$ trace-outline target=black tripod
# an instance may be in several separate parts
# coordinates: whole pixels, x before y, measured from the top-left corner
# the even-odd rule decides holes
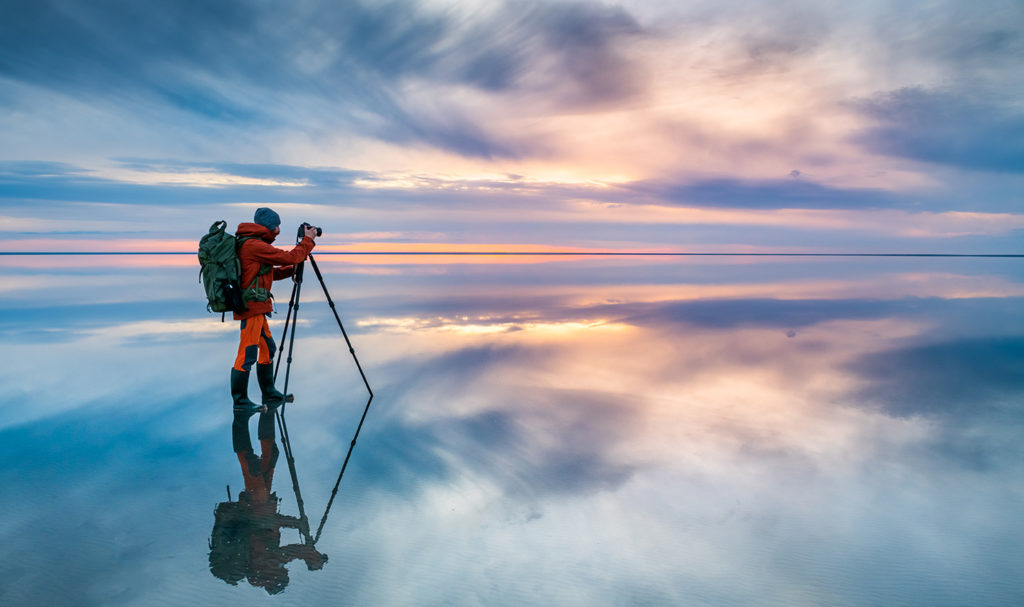
[[[336,305],[329,293],[320,270],[312,254],[307,256],[320,284],[368,393],[368,397],[361,418],[350,443],[348,450],[315,537],[310,536],[307,523],[302,533],[307,544],[315,544],[319,539],[351,456],[374,395],[338,313]],[[288,339],[288,348],[283,393],[288,395],[288,385],[293,354],[295,333],[305,262],[296,265],[294,276],[294,282],[282,337],[282,344]],[[274,412],[280,431],[301,520],[307,521],[296,472],[285,416],[285,404],[283,403]],[[279,356],[274,374],[275,384],[280,369],[281,357]]]

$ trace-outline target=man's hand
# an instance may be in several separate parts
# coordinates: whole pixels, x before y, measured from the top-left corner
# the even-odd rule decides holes
[[[305,237],[307,237],[313,240],[315,240],[316,234],[317,231],[315,227],[306,227],[305,230]]]

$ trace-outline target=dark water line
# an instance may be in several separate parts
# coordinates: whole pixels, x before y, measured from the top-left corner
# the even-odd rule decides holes
[[[625,256],[698,257],[870,257],[945,258],[1023,258],[1024,254],[962,254],[940,253],[747,253],[712,252],[618,252],[604,251],[582,252],[551,252],[539,251],[535,252],[443,251],[415,252],[403,251],[375,251],[369,252],[347,251],[320,251],[317,255],[349,255],[353,256],[370,255],[437,256],[566,256],[583,257],[600,256],[621,257]],[[135,255],[140,256],[165,255],[196,255],[192,252],[121,252],[103,251],[93,252],[83,251],[61,252],[0,252],[0,256],[101,256]]]

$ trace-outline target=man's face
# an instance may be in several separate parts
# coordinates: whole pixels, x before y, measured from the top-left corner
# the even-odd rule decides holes
[[[272,232],[272,235],[276,237],[280,232],[280,227],[278,226],[277,228],[276,226]]]

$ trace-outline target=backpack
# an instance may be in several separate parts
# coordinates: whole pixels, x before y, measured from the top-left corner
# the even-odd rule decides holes
[[[205,289],[208,301],[207,307],[208,311],[225,313],[229,311],[240,313],[248,309],[246,301],[265,301],[271,297],[270,290],[256,287],[260,276],[272,270],[272,266],[262,265],[257,275],[247,289],[243,291],[240,286],[241,264],[238,254],[238,250],[244,242],[252,237],[239,238],[226,232],[227,222],[220,220],[212,224],[208,233],[201,238],[198,250],[198,256],[200,264],[200,279]]]

